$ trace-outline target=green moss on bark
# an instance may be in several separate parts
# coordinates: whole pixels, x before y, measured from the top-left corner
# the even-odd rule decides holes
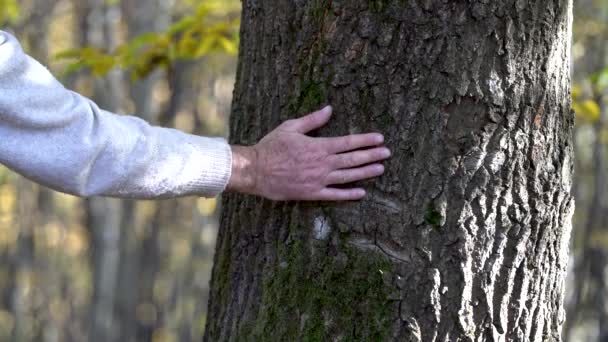
[[[323,71],[321,67],[321,58],[327,47],[327,43],[323,34],[323,23],[328,7],[328,3],[324,0],[315,0],[312,5],[311,10],[311,14],[315,21],[313,25],[317,27],[319,32],[315,39],[311,41],[309,49],[304,49],[298,59],[299,87],[299,93],[296,93],[289,104],[289,109],[291,113],[305,114],[319,109],[319,107],[327,101],[327,91],[329,83],[328,77],[323,76]]]
[[[316,23],[320,25],[324,18],[328,3],[324,0],[313,0],[312,2],[312,6],[310,12],[312,17],[315,19]]]
[[[376,13],[383,12],[386,8],[388,4],[388,1],[386,0],[370,0],[369,4],[370,8],[371,11]]]
[[[327,85],[329,81],[315,81],[315,69],[318,68],[322,52],[325,48],[323,41],[320,41],[315,43],[310,54],[300,60],[300,91],[293,99],[290,104],[290,109],[292,113],[308,113],[318,109],[327,99]]]
[[[242,340],[321,341],[332,340],[338,336],[347,341],[384,340],[391,326],[392,304],[396,291],[390,284],[386,284],[383,275],[392,273],[392,264],[381,256],[353,249],[344,245],[340,247],[332,246],[325,249],[316,249],[313,254],[310,245],[303,240],[297,240],[289,246],[282,245],[279,249],[279,259],[272,275],[268,275],[263,284],[263,292],[260,312],[253,322],[249,322],[241,331]]]
[[[425,221],[429,224],[437,229],[441,227],[441,222],[442,224],[443,217],[440,212],[438,212],[435,208],[435,207],[432,203],[427,207],[427,211],[425,217]]]
[[[319,106],[323,104],[326,99],[324,85],[310,81],[304,84],[303,88],[298,97],[292,112],[297,113],[308,113],[319,109]]]
[[[380,13],[387,12],[389,8],[389,4],[394,3],[398,3],[396,4],[402,5],[406,4],[407,0],[369,0],[369,7],[372,13]]]
[[[231,248],[230,243],[228,239],[224,239],[222,249],[222,253],[218,253],[218,256],[215,265],[218,271],[214,271],[215,278],[216,287],[219,292],[218,296],[219,302],[220,307],[225,307],[230,300],[230,277],[231,255]]]

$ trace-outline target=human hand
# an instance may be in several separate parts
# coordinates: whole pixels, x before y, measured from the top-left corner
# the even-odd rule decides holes
[[[361,134],[332,138],[316,138],[307,136],[306,133],[324,126],[330,119],[333,109],[329,106],[321,110],[298,119],[287,120],[252,147],[233,146],[233,172],[227,190],[259,195],[272,200],[311,200],[334,201],[359,200],[365,196],[365,191],[360,188],[345,189],[332,187],[378,176],[384,173],[384,166],[377,162],[390,158],[391,152],[387,147],[380,147],[384,140],[383,136],[377,133]]]

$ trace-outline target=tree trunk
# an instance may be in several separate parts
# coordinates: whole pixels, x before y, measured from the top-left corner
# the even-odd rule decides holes
[[[91,267],[93,271],[93,295],[90,311],[89,340],[95,342],[115,341],[119,335],[119,326],[115,313],[116,285],[119,277],[120,255],[121,203],[118,199],[102,198],[90,198],[85,201],[86,217],[86,225],[90,231],[91,259]],[[115,31],[116,21],[120,12],[118,7],[103,0],[88,0],[85,5],[87,9],[86,44],[112,50],[116,48],[118,44]],[[124,101],[121,71],[113,70],[103,79],[95,79],[93,99],[101,108],[115,112],[120,112]]]
[[[222,226],[218,239],[205,339],[209,341],[256,340],[324,340],[475,341],[560,341],[564,315],[562,301],[573,207],[571,194],[573,114],[570,109],[570,70],[571,0],[445,1],[421,0],[364,0],[343,1],[243,0],[241,48],[231,122],[231,143],[252,144],[285,119],[314,110],[329,102],[336,108],[332,123],[318,133],[325,136],[372,131],[384,132],[394,153],[382,178],[364,183],[370,193],[364,201],[349,203],[276,203],[233,193],[223,198]]]
[[[151,253],[156,255],[156,244],[150,244],[146,236],[146,243],[153,247],[155,251],[143,251],[135,232],[137,227],[136,214],[141,207],[139,202],[134,200],[121,200],[121,205],[120,254],[119,258],[120,262],[116,287],[115,306],[115,313],[119,329],[117,340],[124,342],[136,341],[139,324],[137,320],[137,305],[148,304],[151,296],[147,293],[141,296],[146,302],[139,302],[140,297],[140,288],[151,288],[154,284],[142,284],[140,268],[145,268],[145,255]],[[140,35],[149,32],[163,32],[169,24],[170,14],[170,2],[162,0],[146,1],[124,0],[120,2],[125,24],[128,29],[128,40],[131,41]],[[154,122],[156,114],[153,88],[163,74],[159,70],[143,79],[129,83],[129,93],[134,105],[134,114],[149,122]],[[159,267],[155,261],[152,267]],[[140,265],[139,260],[144,261],[144,265]],[[153,273],[155,276],[157,270],[153,268]]]
[[[36,242],[34,237],[36,229],[42,229],[52,214],[53,202],[50,190],[35,184],[20,176],[16,182],[17,189],[17,205],[15,215],[18,219],[19,224],[14,227],[19,233],[10,263],[3,263],[8,266],[9,273],[7,277],[11,285],[12,297],[10,309],[14,321],[11,340],[17,341],[39,339],[44,333],[56,327],[51,324],[32,325],[31,321],[43,321],[41,313],[36,311],[32,293],[40,291],[35,287],[31,290],[31,284],[41,277],[41,271],[48,268],[36,253]],[[45,33],[50,28],[51,14],[56,4],[54,1],[34,1],[30,15],[18,25],[15,31],[20,38],[22,43],[27,49],[27,53],[43,64],[48,64],[49,54]]]

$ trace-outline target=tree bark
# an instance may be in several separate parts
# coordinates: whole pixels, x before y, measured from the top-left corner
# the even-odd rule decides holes
[[[364,183],[370,193],[364,201],[349,203],[278,203],[236,194],[225,195],[215,261],[205,341],[262,340],[362,341],[369,340],[428,341],[559,341],[565,316],[562,302],[573,206],[570,190],[573,165],[569,67],[572,7],[571,0],[451,1],[418,0],[313,0],[243,0],[241,47],[231,122],[231,143],[252,144],[285,119],[312,111],[329,102],[336,108],[331,124],[317,133],[326,136],[372,131],[385,132],[387,144],[395,152],[383,177]]]

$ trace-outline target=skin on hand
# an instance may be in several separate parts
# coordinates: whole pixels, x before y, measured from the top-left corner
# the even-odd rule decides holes
[[[379,133],[360,134],[331,138],[316,138],[307,136],[306,134],[325,125],[331,117],[332,109],[329,105],[321,110],[300,118],[284,122],[255,145],[250,147],[242,146],[232,146],[233,156],[232,175],[226,190],[257,195],[273,200],[281,201],[288,200],[305,200],[338,201],[359,200],[365,196],[365,189],[357,188],[348,189],[332,187],[379,176],[384,173],[384,167],[380,162],[390,157],[391,153],[389,149],[381,146],[385,138]]]

